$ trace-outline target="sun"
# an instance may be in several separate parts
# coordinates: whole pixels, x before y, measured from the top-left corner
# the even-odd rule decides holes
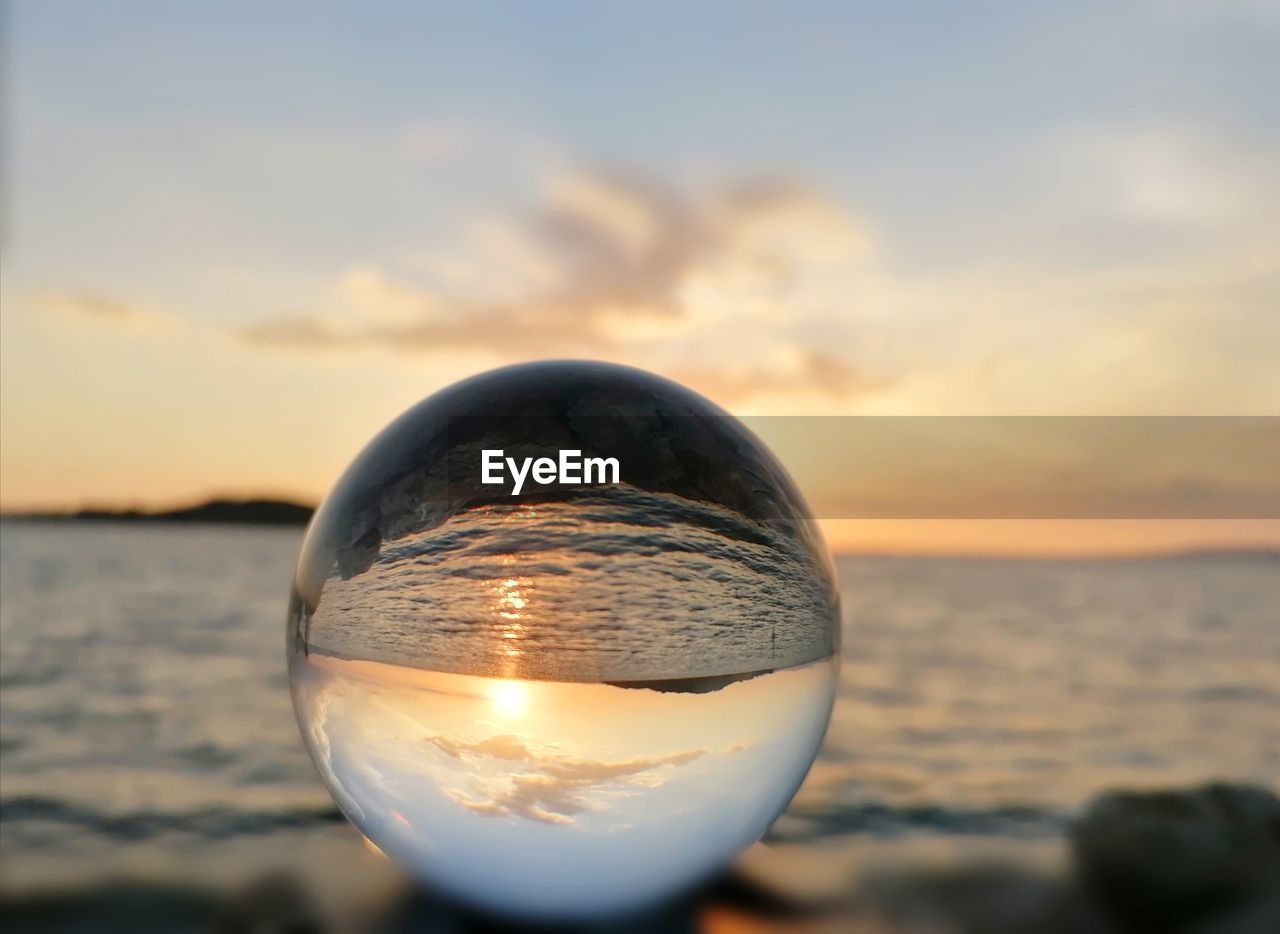
[[[528,687],[519,681],[507,680],[498,680],[493,683],[489,690],[490,702],[496,712],[506,719],[517,719],[523,716],[527,711],[529,703]]]

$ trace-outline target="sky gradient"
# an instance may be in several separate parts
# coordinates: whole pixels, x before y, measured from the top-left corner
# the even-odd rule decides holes
[[[319,498],[367,438],[414,401],[456,379],[495,365],[543,357],[594,357],[641,366],[683,381],[738,414],[1008,414],[1269,415],[1280,405],[1280,5],[1172,0],[1123,4],[830,5],[662,4],[605,9],[589,4],[317,5],[302,12],[251,5],[16,3],[9,12],[0,381],[0,505],[7,509],[94,504],[167,505],[221,493]]]

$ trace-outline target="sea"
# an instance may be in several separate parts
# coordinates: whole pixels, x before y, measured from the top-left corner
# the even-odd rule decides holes
[[[1224,778],[1275,787],[1280,774],[1280,556],[1255,552],[1112,559],[1063,559],[847,556],[836,558],[843,611],[842,667],[831,726],[807,782],[766,838],[780,868],[821,865],[825,873],[845,877],[909,854],[1009,852],[1050,861],[1060,857],[1064,831],[1093,795],[1114,788],[1165,788]],[[178,886],[234,885],[261,874],[289,872],[328,898],[356,898],[387,882],[389,867],[340,817],[303,746],[291,705],[285,655],[286,605],[301,533],[295,529],[178,525],[5,521],[0,527],[0,893],[8,899],[35,892],[86,892],[131,878]]]

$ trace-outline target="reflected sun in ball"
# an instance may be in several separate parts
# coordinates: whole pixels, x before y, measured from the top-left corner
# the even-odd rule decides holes
[[[490,705],[495,712],[505,719],[510,720],[520,719],[527,713],[529,705],[529,693],[527,685],[515,680],[495,680],[488,690]]]
[[[527,578],[509,576],[496,581],[490,589],[497,599],[491,606],[495,616],[494,632],[498,636],[494,651],[508,663],[503,665],[505,675],[514,673],[513,663],[525,654],[521,645],[527,634],[531,581]]]

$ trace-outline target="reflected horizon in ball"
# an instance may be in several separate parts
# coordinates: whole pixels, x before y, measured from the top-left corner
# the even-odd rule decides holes
[[[463,381],[423,401],[382,432],[352,464],[311,520],[295,575],[288,630],[290,680],[301,731],[325,782],[344,813],[375,846],[424,883],[488,910],[529,916],[580,917],[637,909],[697,882],[757,840],[789,802],[811,764],[829,719],[837,675],[839,611],[829,557],[797,490],[773,456],[737,420],[675,383],[632,369],[588,362],[553,362],[505,368]],[[526,485],[519,494],[481,481],[481,455],[486,450],[553,457],[560,449],[619,459],[618,482]]]

